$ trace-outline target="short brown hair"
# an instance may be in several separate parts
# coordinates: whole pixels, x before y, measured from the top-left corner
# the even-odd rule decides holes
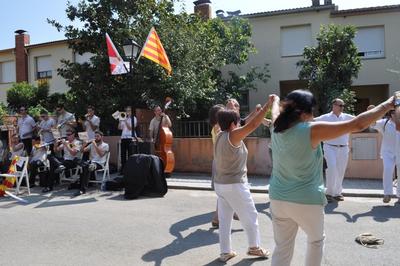
[[[220,127],[222,131],[225,131],[229,129],[232,123],[233,122],[236,126],[238,122],[239,124],[240,118],[239,114],[235,111],[234,110],[230,110],[222,109],[224,110],[220,110],[217,114],[217,120]]]

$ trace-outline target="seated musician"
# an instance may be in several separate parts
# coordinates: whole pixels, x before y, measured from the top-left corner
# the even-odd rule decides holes
[[[42,145],[41,146],[41,141],[40,136],[36,136],[34,139],[33,143],[33,147],[30,155],[29,164],[29,183],[31,187],[35,187],[36,176],[38,173],[38,168],[43,167],[45,164],[46,159],[47,161],[47,147]]]
[[[3,163],[1,171],[5,174],[8,170],[12,160],[15,156],[21,157],[26,155],[25,149],[24,148],[24,144],[20,141],[18,133],[14,133],[11,137],[9,151],[5,152],[7,153],[4,157],[4,163]]]
[[[97,129],[95,132],[95,139],[84,148],[84,152],[89,152],[90,158],[90,162],[89,166],[84,168],[84,173],[83,177],[80,181],[82,185],[81,186],[86,189],[88,184],[89,178],[89,173],[94,176],[94,171],[102,168],[106,162],[106,157],[109,150],[109,145],[103,141],[103,133]]]
[[[150,142],[156,142],[157,140],[159,128],[160,126],[161,118],[163,118],[162,121],[162,126],[165,127],[172,127],[172,124],[170,119],[169,116],[162,112],[162,110],[160,106],[156,106],[153,110],[155,115],[154,117],[151,121],[149,127]]]
[[[63,139],[57,141],[54,146],[54,151],[55,153],[63,151],[63,157],[61,158],[54,155],[49,155],[48,159],[50,163],[50,172],[47,179],[46,186],[43,190],[44,193],[48,192],[53,190],[54,183],[56,174],[60,173],[66,169],[71,169],[76,167],[81,164],[81,145],[80,141],[75,138],[75,132],[72,130],[66,130],[66,139],[62,138]]]

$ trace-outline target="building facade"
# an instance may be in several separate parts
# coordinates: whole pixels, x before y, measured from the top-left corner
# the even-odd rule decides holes
[[[249,91],[248,95],[250,110],[263,99],[267,99],[268,94],[273,93],[283,96],[292,90],[306,87],[306,82],[298,80],[299,69],[295,64],[302,59],[303,50],[305,46],[313,46],[317,44],[316,37],[320,30],[321,25],[335,24],[342,25],[354,25],[358,30],[354,41],[358,48],[362,61],[362,66],[357,79],[353,81],[352,90],[356,91],[357,104],[356,108],[357,112],[364,111],[369,104],[377,104],[384,100],[395,91],[400,89],[400,75],[393,72],[400,71],[400,35],[397,28],[400,24],[400,5],[344,10],[340,10],[330,1],[324,1],[324,5],[316,1],[312,1],[313,6],[302,8],[242,15],[241,17],[249,19],[253,31],[252,38],[258,54],[251,56],[247,64],[241,67],[243,73],[251,66],[262,66],[266,63],[269,64],[271,78],[267,84],[258,84],[259,89],[255,91]]]

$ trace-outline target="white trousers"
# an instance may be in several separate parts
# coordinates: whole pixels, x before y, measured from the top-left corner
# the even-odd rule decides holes
[[[297,232],[299,227],[307,234],[307,249],[305,259],[305,266],[317,266],[321,265],[325,237],[324,232],[324,207],[321,205],[317,205],[299,204],[290,202],[275,200],[271,200],[270,209],[271,209],[275,246],[276,244],[272,257],[271,266],[289,266],[292,259]]]
[[[346,168],[347,167],[349,150],[348,146],[344,147],[337,147],[326,144],[324,144],[324,156],[327,164],[326,175],[326,195],[337,196],[341,195],[343,189],[342,185]]]
[[[383,185],[384,195],[392,195],[393,193],[393,176],[396,163],[396,159],[394,154],[382,152],[381,156],[383,161],[383,181],[382,179]]]
[[[259,225],[258,224],[257,211],[248,186],[249,185],[241,183],[229,184],[220,184],[214,183],[215,191],[218,197],[219,236],[220,248],[221,253],[227,253],[232,251],[231,246],[231,230],[232,218],[235,211],[238,215],[241,223],[247,235],[249,247],[259,247],[260,245]]]

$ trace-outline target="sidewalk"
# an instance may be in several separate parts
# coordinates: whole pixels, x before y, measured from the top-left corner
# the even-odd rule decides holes
[[[369,179],[349,179],[345,178],[343,186],[343,195],[353,197],[383,197],[382,181],[378,179],[373,180]],[[211,178],[209,174],[193,173],[173,173],[171,177],[167,179],[168,187],[174,189],[208,190],[212,190],[211,185]],[[269,185],[269,177],[257,176],[249,176],[248,179],[252,193],[268,193]]]

